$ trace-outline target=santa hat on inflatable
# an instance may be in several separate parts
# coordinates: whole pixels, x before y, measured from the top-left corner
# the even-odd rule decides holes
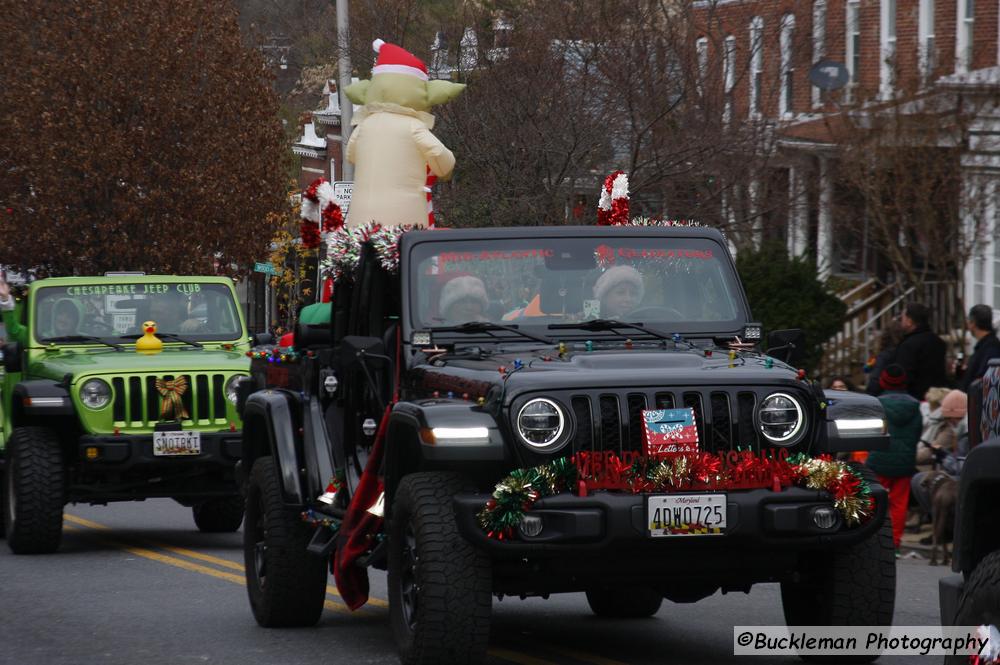
[[[479,278],[468,274],[463,274],[449,279],[442,288],[439,303],[439,311],[443,314],[453,305],[460,300],[468,298],[478,300],[485,311],[488,305],[488,298],[484,284]]]
[[[388,73],[414,76],[425,81],[429,79],[427,67],[424,62],[403,48],[376,38],[373,43],[373,49],[378,55],[372,74],[374,76]]]

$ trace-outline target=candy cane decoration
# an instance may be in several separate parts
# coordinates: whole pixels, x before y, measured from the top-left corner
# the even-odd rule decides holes
[[[618,225],[627,224],[629,220],[629,202],[628,179],[627,174],[619,170],[611,174],[605,179],[598,205],[598,225]]]

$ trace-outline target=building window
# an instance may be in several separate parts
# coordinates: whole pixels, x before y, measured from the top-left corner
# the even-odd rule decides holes
[[[723,75],[724,85],[724,92],[725,98],[723,116],[723,122],[727,124],[730,122],[732,115],[732,95],[735,84],[736,50],[736,40],[734,35],[727,35],[724,41]]]
[[[795,17],[791,14],[786,14],[781,19],[780,46],[780,64],[781,86],[779,105],[781,114],[786,115],[792,114],[794,105],[794,43]]]
[[[918,20],[918,33],[919,63],[921,78],[924,84],[928,83],[932,75],[936,65],[935,38],[935,0],[920,0]]]
[[[861,39],[859,13],[859,0],[848,0],[846,7],[846,66],[850,75],[850,84],[848,88],[848,102],[850,99],[851,89],[856,86],[860,77],[860,53]]]
[[[815,0],[813,7],[813,21],[812,28],[813,50],[813,63],[818,62],[824,58],[826,54],[826,47],[825,43],[826,31],[826,0]],[[816,86],[812,86],[812,103],[814,108],[822,105],[821,95],[822,91]]]
[[[957,26],[956,55],[956,72],[966,72],[972,65],[973,42],[975,14],[975,0],[959,0],[959,18]]]
[[[762,106],[761,100],[763,77],[763,19],[756,15],[750,22],[750,42],[749,93],[748,97],[749,105],[749,116],[754,117],[759,117]]]
[[[708,69],[708,41],[706,37],[701,37],[696,40],[697,69],[697,87],[700,95],[705,95],[705,85]]]
[[[880,34],[881,40],[880,83],[880,95],[884,100],[892,97],[895,86],[896,56],[896,34],[897,4],[896,0],[881,0]]]

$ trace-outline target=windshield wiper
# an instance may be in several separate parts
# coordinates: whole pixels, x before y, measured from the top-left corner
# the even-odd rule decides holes
[[[156,336],[167,339],[171,341],[177,341],[198,348],[203,348],[204,345],[196,341],[185,339],[173,333],[166,333],[156,332]],[[129,334],[120,336],[123,339],[136,340],[145,335],[142,334]]]
[[[589,331],[612,331],[619,328],[624,328],[638,330],[646,333],[661,340],[669,341],[673,338],[660,332],[647,327],[639,323],[633,323],[610,319],[593,319],[593,320],[576,323],[553,324],[547,325],[548,329],[556,330],[571,329],[579,329]]]
[[[111,342],[95,336],[83,335],[76,335],[68,335],[45,338],[45,343],[74,342],[93,342],[102,344],[113,348],[118,351],[124,350],[121,345]]]
[[[471,333],[483,332],[488,333],[492,331],[503,330],[513,332],[525,337],[546,344],[551,345],[555,343],[548,338],[521,330],[515,325],[506,325],[490,322],[471,321],[459,325],[443,327],[435,327],[431,328],[431,332],[448,332]]]

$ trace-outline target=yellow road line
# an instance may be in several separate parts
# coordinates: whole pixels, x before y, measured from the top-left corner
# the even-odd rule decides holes
[[[147,545],[165,550],[186,557],[211,563],[243,573],[245,569],[243,565],[227,559],[207,554],[186,548],[178,547],[150,541],[144,541]],[[108,531],[111,527],[67,513],[64,516],[65,520],[94,529]],[[375,598],[369,598],[368,604],[379,607],[388,608],[388,603],[381,599]],[[335,587],[327,585],[326,592],[339,598],[340,596]],[[336,608],[343,608],[343,605],[336,605]]]
[[[493,657],[523,665],[557,665],[556,663],[507,649],[494,647],[488,650],[488,654]]]

